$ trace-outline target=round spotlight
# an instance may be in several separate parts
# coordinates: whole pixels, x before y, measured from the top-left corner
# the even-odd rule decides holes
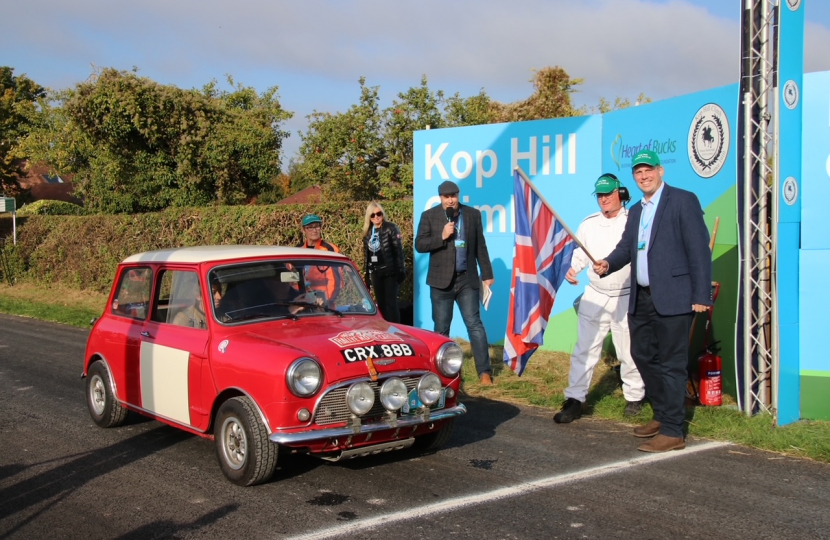
[[[381,402],[386,409],[390,411],[395,411],[401,408],[407,400],[408,394],[406,386],[403,380],[397,377],[392,377],[384,382],[380,390],[380,398]]]
[[[349,387],[346,394],[346,399],[347,405],[351,412],[360,417],[370,411],[374,404],[374,392],[371,386],[365,382],[359,382]]]
[[[308,409],[303,408],[298,411],[297,416],[298,420],[302,422],[305,422],[309,420],[311,415]]]
[[[422,376],[417,386],[417,389],[419,398],[424,405],[430,406],[436,403],[439,399],[443,390],[441,382],[438,376],[433,373],[429,373]]]

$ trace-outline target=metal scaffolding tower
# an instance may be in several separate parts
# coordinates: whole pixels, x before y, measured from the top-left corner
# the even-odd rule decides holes
[[[778,62],[777,43],[779,1],[773,0],[742,0],[743,18],[741,81],[742,106],[740,111],[743,140],[738,187],[740,282],[741,286],[738,314],[738,331],[743,334],[737,343],[739,368],[742,361],[743,373],[739,373],[739,405],[746,414],[773,413],[777,408],[778,343],[776,277],[777,243],[776,222],[778,213],[777,182],[777,154],[778,128],[776,108]]]

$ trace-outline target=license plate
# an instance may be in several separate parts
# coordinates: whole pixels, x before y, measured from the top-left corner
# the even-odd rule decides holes
[[[404,405],[401,410],[403,414],[409,414],[424,406],[419,397],[418,396],[417,387],[409,392],[407,401]],[[438,401],[432,408],[435,409],[442,409],[445,405],[447,389],[445,387],[442,391]]]

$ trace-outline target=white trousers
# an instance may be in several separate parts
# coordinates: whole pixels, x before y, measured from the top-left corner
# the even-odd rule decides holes
[[[615,297],[606,295],[587,286],[580,301],[578,311],[578,339],[571,358],[568,388],[564,392],[565,398],[572,398],[584,403],[590,386],[594,369],[601,356],[604,341],[610,330],[617,355],[621,365],[620,373],[622,378],[624,398],[628,401],[639,401],[645,397],[644,384],[631,356],[627,314],[630,296]]]

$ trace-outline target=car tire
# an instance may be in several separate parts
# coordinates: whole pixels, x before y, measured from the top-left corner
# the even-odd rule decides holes
[[[214,431],[217,455],[220,467],[226,478],[234,484],[242,486],[252,486],[268,481],[276,468],[278,455],[278,445],[269,441],[267,431],[257,412],[251,399],[247,397],[237,397],[227,400],[220,408],[216,418]]]
[[[99,426],[105,428],[116,427],[123,424],[127,415],[127,409],[120,405],[114,396],[111,378],[108,370],[101,361],[96,361],[88,369],[86,380],[86,390],[88,409],[93,421]]]
[[[447,419],[437,430],[430,433],[415,437],[414,447],[417,451],[424,452],[428,452],[437,450],[445,445],[451,438],[454,428],[455,419]]]

